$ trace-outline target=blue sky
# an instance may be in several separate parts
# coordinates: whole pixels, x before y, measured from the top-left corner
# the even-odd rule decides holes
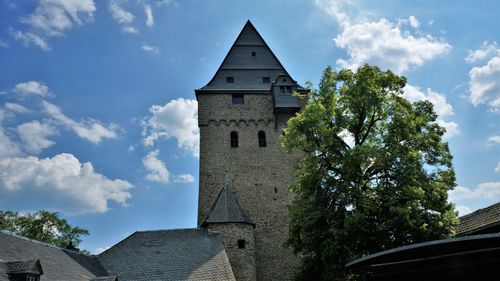
[[[431,101],[439,115],[439,122],[448,129],[446,137],[453,154],[458,186],[450,195],[458,210],[464,214],[500,201],[500,33],[498,19],[500,8],[498,1],[372,1],[352,0],[237,1],[55,0],[22,1],[0,0],[0,208],[27,212],[43,209],[60,212],[70,223],[91,230],[81,247],[97,253],[137,230],[196,227],[198,176],[198,132],[196,120],[197,107],[193,89],[203,87],[211,78],[246,21],[250,19],[291,75],[302,84],[308,80],[316,84],[326,66],[355,68],[366,62],[390,69],[409,78],[405,96],[413,101],[425,99]]]

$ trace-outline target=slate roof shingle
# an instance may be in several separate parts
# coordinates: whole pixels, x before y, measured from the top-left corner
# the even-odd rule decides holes
[[[204,229],[179,229],[175,230],[140,231],[136,232],[104,252],[100,254],[98,260],[110,273],[117,276],[119,281],[148,281],[152,280],[173,281],[181,281],[185,280],[192,281],[210,280],[235,281],[233,273],[223,245],[217,234],[211,233]]]
[[[201,226],[205,226],[209,223],[226,223],[230,222],[235,223],[244,223],[256,225],[244,211],[240,205],[235,195],[231,190],[228,183],[226,181],[223,187],[219,193],[212,207],[204,221],[202,222]]]
[[[98,262],[96,256],[88,256],[60,248],[55,246],[18,236],[6,231],[0,231],[0,260],[13,265],[17,264],[18,267],[33,265],[32,260],[39,260],[43,274],[40,281],[60,281],[64,280],[81,281],[88,281],[98,276],[104,276],[108,275],[106,271]],[[5,267],[0,274],[0,281],[2,273],[6,277]]]
[[[459,218],[460,222],[456,228],[457,234],[461,236],[470,234],[492,227],[500,225],[500,203],[498,203],[482,209],[481,209],[466,215]]]

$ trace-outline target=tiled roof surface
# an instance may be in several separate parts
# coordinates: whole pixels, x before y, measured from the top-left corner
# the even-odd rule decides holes
[[[230,49],[223,62],[209,83],[201,89],[196,91],[202,91],[217,92],[226,90],[239,91],[269,91],[271,84],[263,82],[263,77],[269,77],[271,82],[281,75],[288,75],[288,73],[250,21],[248,21],[243,28],[232,47]],[[226,77],[233,77],[234,83],[226,83]]]
[[[486,228],[500,224],[500,203],[498,203],[493,205],[476,211],[464,216],[460,217],[460,223],[456,229],[458,235],[465,235],[479,231]]]
[[[214,203],[205,220],[203,221],[202,226],[203,226],[209,223],[218,223],[239,222],[243,223],[254,224],[247,214],[242,209],[236,197],[230,189],[228,183],[226,182],[221,190]]]
[[[104,252],[99,257],[100,263],[112,274],[117,276],[119,281],[148,281],[155,280],[170,281],[181,281],[185,280],[194,281],[208,280],[235,281],[234,276],[222,243],[215,234],[211,233],[204,229],[180,229],[176,230],[165,230],[136,232]]]
[[[99,276],[104,276],[108,275],[102,266],[98,262],[95,256],[88,256],[56,247],[51,245],[32,240],[14,235],[4,231],[0,231],[0,260],[10,263],[13,262],[31,260],[39,260],[44,274],[41,277],[41,281],[60,281],[64,280],[81,281],[87,281]],[[5,276],[5,271],[0,273],[0,281],[3,273]]]
[[[28,273],[43,274],[43,270],[41,269],[41,265],[38,259],[33,259],[29,260],[16,261],[6,262],[0,262],[5,264],[4,270],[10,274],[21,273]]]

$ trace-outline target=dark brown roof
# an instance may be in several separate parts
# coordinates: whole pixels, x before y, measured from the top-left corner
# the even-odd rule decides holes
[[[244,211],[240,205],[235,195],[231,190],[228,185],[227,180],[219,193],[212,207],[204,221],[202,222],[201,226],[204,226],[210,223],[245,223],[255,225],[253,221],[250,218]]]
[[[456,229],[458,235],[462,236],[471,234],[478,233],[488,228],[494,227],[500,225],[500,203],[498,203],[488,207],[478,210],[467,215],[460,217],[460,222]]]

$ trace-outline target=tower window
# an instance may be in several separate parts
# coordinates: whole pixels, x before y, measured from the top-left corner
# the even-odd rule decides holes
[[[280,93],[285,93],[285,87],[283,86],[278,87],[280,88]]]
[[[245,249],[246,247],[246,241],[243,239],[239,239],[238,242],[238,248],[241,249]]]
[[[244,95],[240,94],[233,94],[232,97],[232,104],[244,104]]]
[[[265,147],[267,146],[266,141],[266,136],[264,131],[259,131],[258,134],[259,147]]]
[[[238,147],[238,133],[236,131],[233,131],[230,133],[230,137],[231,147],[235,147],[234,148]]]
[[[226,83],[234,83],[234,77],[229,76],[227,77],[226,78]]]
[[[270,77],[263,77],[262,79],[263,83],[270,83]]]
[[[251,52],[252,57],[255,57],[256,56],[256,52],[254,51]]]

